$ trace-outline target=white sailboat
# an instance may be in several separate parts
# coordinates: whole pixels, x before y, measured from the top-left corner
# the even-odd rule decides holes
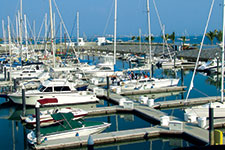
[[[119,85],[121,85],[122,90],[143,89],[158,88],[170,86],[175,86],[178,84],[179,80],[180,79],[161,79],[153,78],[151,75],[152,69],[151,71],[152,65],[152,55],[151,42],[151,38],[150,21],[150,13],[149,4],[149,0],[147,0],[147,6],[148,24],[148,28],[149,42],[148,40],[149,48],[149,53],[148,66],[147,66],[149,70],[151,76],[143,78],[138,78],[134,79],[133,77],[129,78],[127,77],[129,76],[125,76],[125,78],[119,79]],[[132,76],[132,73],[131,71],[131,76]],[[114,88],[113,86],[112,88]]]

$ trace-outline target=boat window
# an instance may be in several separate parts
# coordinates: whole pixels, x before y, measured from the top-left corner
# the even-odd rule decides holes
[[[52,92],[52,87],[48,87],[43,91],[46,92]]]
[[[111,70],[111,68],[109,67],[102,67],[101,70]]]
[[[46,87],[42,85],[41,85],[38,90],[41,92],[43,92]]]
[[[140,83],[145,83],[147,81],[143,80],[141,81],[138,82]]]
[[[54,87],[54,91],[71,91],[69,87],[67,86],[61,86],[57,87]]]
[[[149,80],[146,82],[153,82],[155,80]]]
[[[24,71],[21,73],[29,73],[29,71]]]

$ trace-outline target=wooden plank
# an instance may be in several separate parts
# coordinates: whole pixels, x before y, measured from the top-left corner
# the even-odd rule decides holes
[[[185,106],[185,107],[194,105],[207,104],[205,103],[220,101],[220,97],[216,96],[218,97],[214,96],[216,97],[208,97],[196,98],[188,99],[187,103],[185,100],[186,99],[176,100],[164,101],[160,102],[156,102],[153,107],[153,108],[157,108],[157,109],[161,108],[165,108],[180,107]]]
[[[159,88],[155,88],[143,90],[136,90],[122,91],[120,94],[124,96],[130,95],[145,94],[161,93],[169,92],[184,91],[186,87],[187,86],[175,86],[171,87],[167,87]]]

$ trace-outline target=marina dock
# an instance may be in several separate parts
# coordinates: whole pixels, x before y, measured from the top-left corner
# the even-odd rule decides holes
[[[193,140],[195,140],[202,144],[207,144],[209,140],[208,137],[208,130],[199,128],[195,125],[188,123],[182,123],[183,125],[183,129],[181,130],[172,130],[168,127],[164,127],[157,125],[153,127],[137,129],[117,131],[108,133],[103,133],[95,135],[92,135],[95,145],[120,142],[132,140],[139,140],[143,139],[147,140],[149,138],[164,136],[172,135],[176,137],[177,136],[187,136],[186,138],[190,137]],[[97,108],[93,112],[91,111],[90,110],[88,114],[93,115],[98,115],[106,113],[106,114],[111,113],[122,112],[133,111],[134,114],[140,116],[138,115],[146,116],[144,117],[152,120],[152,119],[156,120],[160,122],[160,117],[167,114],[165,114],[160,111],[153,109],[149,108],[145,108],[142,106],[138,106],[133,109],[134,110],[125,109],[121,107],[117,106],[116,107],[112,106],[114,107],[101,108]],[[75,147],[83,147],[87,146],[87,144],[88,136],[76,137],[75,135],[73,138],[69,138],[58,140],[46,141],[40,145],[34,145],[35,150],[36,149],[52,149],[56,148]]]
[[[112,144],[117,142],[121,142],[133,140],[141,140],[145,139],[146,140],[150,138],[164,136],[171,136],[176,137],[185,136],[185,138],[196,142],[202,145],[206,145],[209,141],[209,131],[205,128],[201,128],[195,123],[184,122],[177,118],[173,116],[168,116],[170,121],[181,127],[176,129],[175,129],[169,123],[166,127],[165,125],[160,126],[160,122],[162,125],[162,118],[168,115],[167,114],[157,109],[160,108],[170,108],[180,106],[188,106],[196,104],[200,104],[217,101],[219,100],[219,97],[210,97],[206,98],[198,98],[192,99],[187,103],[184,102],[184,100],[177,100],[173,101],[157,102],[152,108],[142,104],[133,102],[133,107],[127,108],[124,106],[117,106],[119,105],[114,106],[95,108],[88,111],[88,116],[110,114],[123,113],[130,113],[138,116],[155,124],[153,127],[141,128],[129,130],[124,130],[106,133],[96,134],[98,135],[92,135],[93,140],[95,145],[106,144]],[[58,140],[46,141],[39,145],[35,144],[33,148],[36,149],[51,149],[58,148],[75,147],[79,148],[86,147],[87,145],[88,136],[77,137],[75,135],[73,138],[69,138]],[[129,99],[124,97],[119,94],[115,93],[110,93],[109,98],[112,101],[119,104],[121,103],[120,101],[125,99],[128,101],[132,101]],[[215,120],[215,127],[222,124],[225,124],[225,119]],[[103,97],[107,97],[107,92],[105,89],[99,88],[104,91],[100,96]],[[95,88],[92,85],[91,88]]]

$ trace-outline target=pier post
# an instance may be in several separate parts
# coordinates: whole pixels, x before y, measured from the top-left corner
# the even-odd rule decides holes
[[[95,56],[93,52],[92,53],[92,59],[93,63],[95,60]]]
[[[219,72],[219,59],[220,58],[216,57],[217,61],[217,75]]]
[[[184,74],[183,65],[181,68],[181,86],[184,86]]]
[[[218,88],[220,83],[219,80],[219,57],[217,56],[217,52],[216,54],[217,58],[216,56],[217,62],[217,82]]]
[[[10,72],[7,72],[7,81],[10,81]]]
[[[89,135],[87,143],[88,150],[94,150],[94,143],[93,139],[91,135]]]
[[[3,65],[1,61],[0,66],[0,70],[2,73],[3,69]]]
[[[214,145],[214,108],[213,110],[212,105],[210,102],[209,113],[209,143],[210,145]]]
[[[152,74],[151,75],[152,78],[154,74],[154,65],[152,63],[151,68],[152,66],[151,71]]]
[[[17,89],[17,82],[16,84],[17,81],[15,77],[13,79],[14,91],[18,90]]]
[[[109,76],[106,77],[107,81],[107,99],[109,99],[109,91],[110,87],[109,82]]]
[[[36,134],[37,144],[40,145],[41,144],[40,135],[40,104],[38,101],[35,106],[35,110],[36,120]]]
[[[23,84],[22,89],[22,115],[25,116],[26,112],[26,106],[25,93],[25,88]]]
[[[176,53],[175,51],[174,60],[174,68],[176,68]]]
[[[7,79],[7,71],[5,66],[4,68],[4,76],[5,82]]]

